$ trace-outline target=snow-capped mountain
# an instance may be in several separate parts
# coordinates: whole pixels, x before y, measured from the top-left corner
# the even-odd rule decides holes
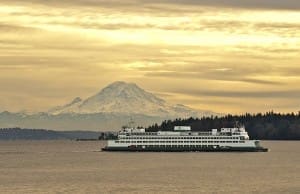
[[[33,113],[29,113],[25,111],[17,113],[4,112],[0,113],[0,128],[19,127],[23,128],[65,130],[89,130],[104,131],[119,130],[122,126],[127,124],[131,119],[134,120],[136,125],[146,127],[156,123],[160,123],[164,120],[169,119],[192,117],[209,116],[218,114],[208,111],[197,111],[183,105],[173,105],[158,97],[142,89],[133,83],[118,82],[114,82],[103,89],[98,93],[86,99],[82,99],[78,97],[65,105],[53,108],[47,112]]]
[[[53,108],[54,109],[48,110],[50,114],[56,115],[64,113],[78,113],[83,114],[106,113],[136,114],[142,114],[150,116],[175,117],[183,117],[198,116],[204,113],[199,113],[199,112],[183,105],[173,105],[158,97],[151,93],[144,90],[135,84],[118,81],[113,83],[109,85],[103,89],[98,93],[84,100],[78,97],[71,102],[65,105]]]

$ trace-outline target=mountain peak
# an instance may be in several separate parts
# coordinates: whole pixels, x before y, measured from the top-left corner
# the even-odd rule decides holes
[[[122,81],[117,81],[115,82],[114,82],[110,84],[101,90],[100,93],[103,92],[105,92],[111,90],[118,91],[126,89],[136,89],[143,90],[134,83],[129,83]]]
[[[112,83],[107,86],[108,87],[118,87],[128,85],[134,84],[132,83],[128,83],[124,81],[116,81]]]
[[[175,117],[179,117],[196,116],[198,112],[188,107],[184,106],[173,105],[168,103],[164,100],[158,97],[151,93],[144,90],[134,83],[129,83],[122,81],[116,81],[103,88],[100,92],[84,100],[78,97],[74,99],[71,103],[52,109],[51,114],[72,113],[88,114],[93,113],[111,113],[134,114],[140,114],[152,116]]]

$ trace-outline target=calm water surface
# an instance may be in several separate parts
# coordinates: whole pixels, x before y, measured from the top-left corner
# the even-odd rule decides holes
[[[121,153],[99,152],[100,147],[104,146],[104,142],[49,141],[2,141],[0,145],[0,193],[300,193],[300,141],[266,141],[261,143],[272,150],[267,153]]]

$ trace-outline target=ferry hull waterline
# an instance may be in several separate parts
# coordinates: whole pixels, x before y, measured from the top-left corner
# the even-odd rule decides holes
[[[245,148],[241,147],[233,148],[220,148],[222,147],[214,148],[195,148],[191,147],[187,148],[175,148],[171,147],[167,148],[159,147],[154,148],[144,147],[146,148],[138,147],[106,147],[101,149],[103,150],[101,151],[120,152],[268,152],[268,149],[266,148]]]
[[[249,136],[244,127],[236,128],[222,128],[219,132],[216,128],[208,132],[196,131],[191,131],[191,127],[187,126],[176,126],[173,131],[145,132],[145,129],[127,128],[119,132],[117,140],[108,140],[106,147],[102,148],[102,151],[127,152],[266,152],[269,150],[261,146],[259,140],[249,140]]]

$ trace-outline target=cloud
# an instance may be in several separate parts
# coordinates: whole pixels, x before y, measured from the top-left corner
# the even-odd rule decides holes
[[[252,8],[259,9],[280,9],[299,10],[300,8],[300,2],[297,0],[283,0],[285,1],[279,0],[228,0],[224,1],[214,0],[152,0],[151,3],[160,3],[177,4],[188,5],[207,6],[226,7],[239,8],[254,9]],[[144,0],[140,0],[145,3],[150,1]]]
[[[162,4],[173,5],[180,5],[185,6],[189,5],[194,6],[201,6],[224,7],[236,8],[255,9],[279,9],[296,10],[300,10],[300,4],[298,0],[248,0],[228,0],[224,1],[216,0],[150,0],[152,1],[146,0],[112,0],[108,1],[104,0],[67,0],[63,1],[55,0],[48,1],[38,0],[31,0],[23,1],[17,0],[13,1],[19,4],[29,3],[41,4],[45,4],[55,6],[59,5],[62,6],[78,6],[87,7],[85,6],[94,7],[105,7],[109,8],[120,7],[137,7],[135,6],[143,7],[155,4],[159,4],[164,5]],[[10,0],[5,2],[12,3]]]
[[[229,91],[219,91],[203,89],[197,90],[199,89],[183,89],[179,90],[171,91],[168,92],[180,93],[189,94],[191,95],[200,97],[201,96],[211,97],[232,98],[267,98],[272,99],[276,98],[283,99],[296,99],[300,98],[300,90],[290,90],[270,91],[233,91],[235,90]]]
[[[200,72],[149,72],[151,73],[146,73],[145,76],[156,77],[173,78],[190,79],[209,80],[227,81],[234,82],[243,82],[255,84],[259,84],[276,85],[283,84],[281,83],[276,81],[262,80],[263,79],[248,78],[245,76],[239,74],[239,75],[234,76],[230,75],[226,75],[226,71],[224,74],[220,75],[219,73],[213,74],[214,73]]]
[[[138,83],[147,90],[153,90],[171,102],[182,103],[201,109],[211,109],[217,112],[224,109],[230,111],[254,109],[255,105],[263,106],[263,100],[274,94],[274,101],[268,99],[271,108],[283,104],[288,100],[300,104],[294,96],[298,97],[300,68],[299,64],[300,58],[299,48],[300,43],[298,1],[259,0],[230,0],[221,2],[216,0],[181,0],[150,1],[138,0],[87,0],[45,1],[39,0],[11,1],[3,0],[0,4],[0,91],[4,91],[0,100],[0,107],[11,107],[15,110],[33,107],[38,110],[42,110],[48,105],[53,107],[77,96],[86,96],[98,91],[101,87],[115,80],[123,80]],[[213,101],[201,104],[201,97],[205,98],[209,96]],[[242,98],[254,98],[246,103],[238,100],[239,95]],[[224,98],[228,106],[221,107]],[[293,91],[283,95],[279,91]],[[202,94],[195,87],[212,90],[201,90]],[[217,106],[213,106],[213,102],[221,102]],[[168,91],[180,92],[175,94],[168,93]],[[27,102],[20,104],[21,99]],[[278,91],[272,93],[265,91]]]

